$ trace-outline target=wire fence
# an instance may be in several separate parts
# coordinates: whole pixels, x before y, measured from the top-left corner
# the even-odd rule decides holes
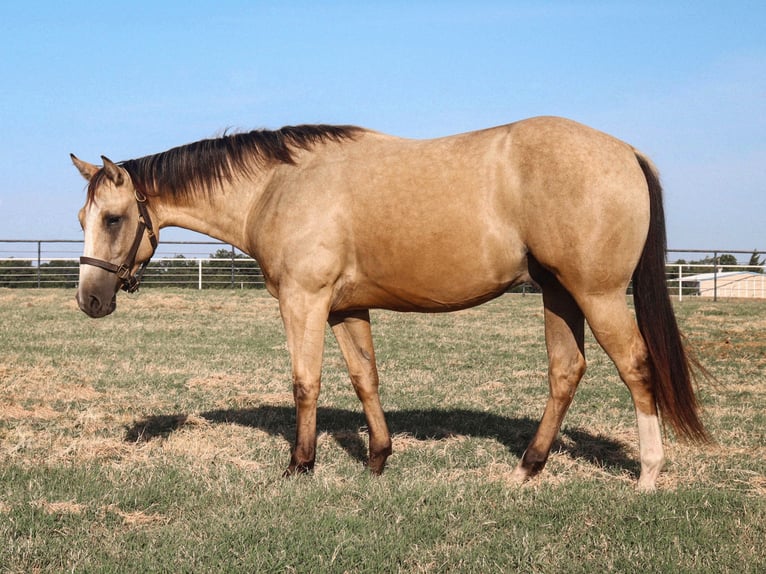
[[[256,289],[265,287],[263,272],[256,261],[227,244],[211,241],[163,242],[144,275],[142,287],[170,287],[199,289],[216,288]],[[666,276],[670,292],[680,300],[691,297],[710,298],[749,298],[766,299],[766,273],[758,251],[669,250],[668,255],[685,255],[700,259],[694,263],[678,258],[676,263],[667,263]],[[77,286],[79,275],[79,256],[82,251],[82,240],[0,240],[0,288],[73,288]],[[741,264],[737,262],[736,255],[747,256],[757,265]],[[531,287],[524,287],[522,291],[529,291]]]

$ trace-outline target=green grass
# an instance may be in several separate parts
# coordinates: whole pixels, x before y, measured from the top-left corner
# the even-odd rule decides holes
[[[589,337],[587,348],[589,368],[543,475],[521,488],[510,483],[509,476],[534,431],[548,393],[540,297],[507,296],[479,308],[448,315],[406,315],[373,311],[383,402],[393,435],[394,453],[382,478],[368,476],[363,466],[366,448],[365,422],[334,341],[328,336],[319,413],[319,452],[314,475],[282,480],[294,431],[289,362],[276,303],[261,292],[147,290],[136,296],[120,296],[117,314],[94,322],[76,310],[72,291],[0,290],[0,540],[1,572],[515,572],[758,572],[766,570],[766,442],[763,406],[766,402],[766,303],[685,301],[677,307],[680,324],[718,384],[701,382],[704,419],[718,444],[700,448],[666,440],[668,463],[654,495],[634,491],[638,471],[635,424],[630,399],[610,362]]]

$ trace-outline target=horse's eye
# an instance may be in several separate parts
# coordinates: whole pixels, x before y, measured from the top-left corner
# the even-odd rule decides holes
[[[119,216],[108,216],[106,217],[105,218],[105,222],[107,227],[114,227],[118,225],[121,221],[123,219]]]

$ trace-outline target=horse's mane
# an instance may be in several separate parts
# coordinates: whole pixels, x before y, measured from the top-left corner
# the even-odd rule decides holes
[[[210,193],[226,181],[231,181],[237,174],[252,175],[260,168],[271,163],[295,164],[295,150],[307,150],[316,144],[329,141],[336,142],[352,139],[364,129],[356,126],[301,125],[284,127],[278,130],[256,130],[244,133],[228,134],[218,138],[202,140],[138,159],[127,160],[119,164],[130,176],[134,184],[149,196],[168,193],[177,198],[184,198],[199,193]],[[90,200],[106,174],[101,170],[91,180],[87,190]]]

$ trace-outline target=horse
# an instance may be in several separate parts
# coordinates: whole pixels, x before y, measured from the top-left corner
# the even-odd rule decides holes
[[[511,475],[519,484],[541,472],[587,365],[584,353],[585,322],[615,365],[632,398],[637,422],[640,466],[637,489],[653,491],[664,461],[662,430],[668,423],[679,438],[697,442],[709,441],[695,393],[693,363],[680,335],[665,280],[666,234],[661,182],[651,159],[627,143],[571,120],[553,117],[536,117],[497,127],[429,140],[405,139],[354,126],[304,125],[226,134],[117,164],[102,155],[103,167],[70,157],[87,182],[87,199],[78,216],[85,236],[76,300],[84,313],[96,319],[114,312],[118,290],[135,291],[165,226],[188,228],[233,245],[260,263],[268,292],[277,299],[291,361],[297,432],[285,476],[312,471],[316,452],[316,417],[326,322],[336,338],[369,427],[368,469],[380,475],[393,448],[381,403],[369,310],[376,308],[407,312],[447,312],[479,305],[525,282],[534,282],[542,291],[549,394],[538,428]],[[632,280],[635,314],[628,308],[627,291]]]

